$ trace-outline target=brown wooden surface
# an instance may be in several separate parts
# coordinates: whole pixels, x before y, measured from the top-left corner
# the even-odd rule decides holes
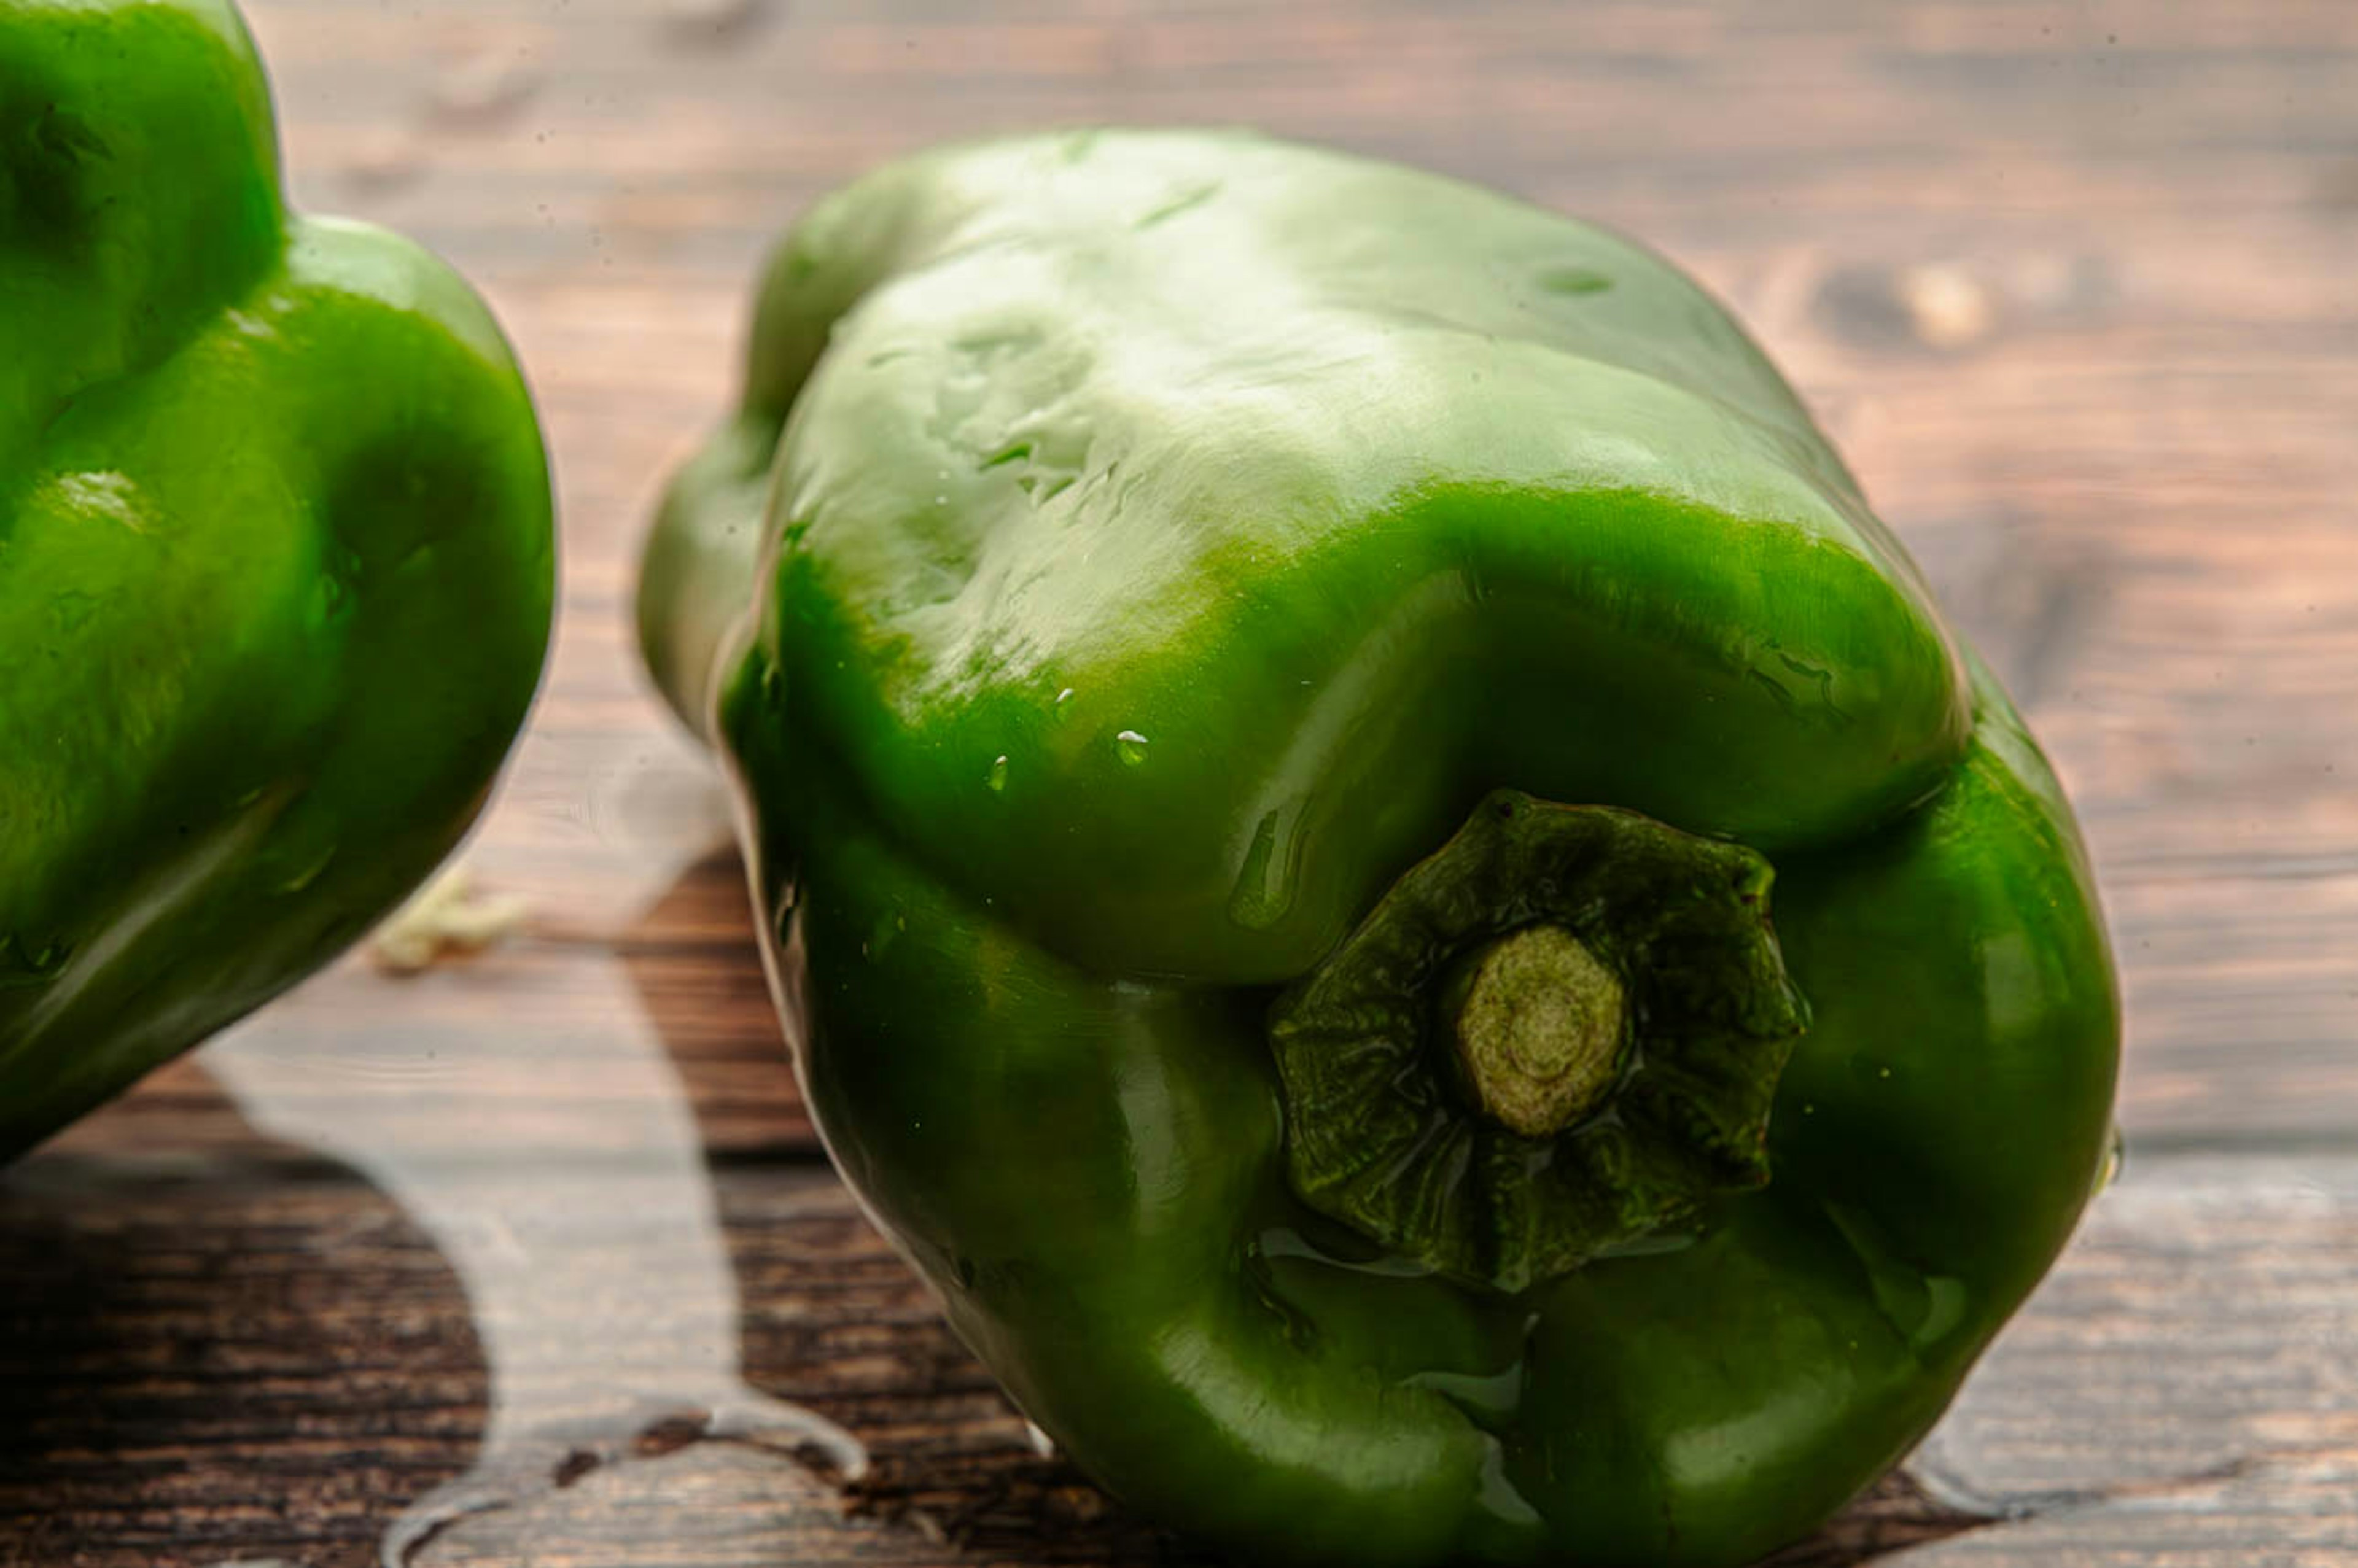
[[[566,610],[548,693],[469,863],[484,887],[533,901],[515,941],[408,980],[351,961],[0,1177],[0,1563],[362,1565],[429,1495],[513,1499],[425,1533],[414,1560],[447,1564],[1134,1563],[1190,1561],[1046,1459],[828,1174],[784,1073],[717,792],[637,677],[623,627],[632,547],[659,479],[730,396],[749,275],[768,239],[812,194],[882,157],[953,134],[1091,120],[1249,122],[1476,177],[1642,234],[1726,296],[1812,400],[1953,612],[2017,690],[2081,806],[2102,876],[2128,991],[2127,1173],[1914,1465],[1794,1560],[2201,1565],[2358,1563],[2358,9],[2339,1],[2029,4],[1145,3],[1092,0],[962,8],[934,0],[251,0],[276,78],[297,198],[405,228],[449,254],[487,290],[526,358],[549,425],[566,521]],[[793,1456],[761,1394],[803,1404],[867,1444],[868,1478]],[[769,1441],[697,1441],[692,1411],[766,1410]]]

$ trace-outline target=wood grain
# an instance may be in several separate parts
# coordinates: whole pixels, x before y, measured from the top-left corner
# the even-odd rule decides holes
[[[350,960],[0,1177],[0,1564],[367,1564],[404,1509],[498,1458],[517,1500],[435,1533],[416,1559],[439,1564],[1136,1563],[1192,1562],[1028,1446],[1022,1426],[827,1172],[783,1066],[720,800],[701,759],[650,700],[627,640],[632,553],[661,476],[729,403],[751,271],[782,223],[819,190],[892,154],[953,135],[1087,121],[1247,122],[1460,173],[1642,234],[1725,297],[1801,387],[1955,616],[2021,697],[2083,812],[2127,987],[2129,1172],[1917,1464],[1789,1561],[2209,1565],[2358,1562],[2358,10],[2336,0],[1650,3],[1032,0],[973,9],[931,0],[249,0],[275,78],[297,199],[416,233],[484,287],[528,363],[552,439],[565,523],[565,610],[545,699],[468,861],[481,882],[534,905],[517,940],[411,979]],[[756,1444],[700,1441],[682,1411],[597,1441],[499,1430],[524,1397],[484,1260],[546,1243],[551,1276],[581,1297],[567,1332],[652,1335],[659,1363],[684,1313],[723,1311],[745,1383],[843,1423],[875,1458],[860,1487]],[[620,1212],[677,1173],[676,1123],[703,1150],[732,1299],[682,1301],[675,1259]]]

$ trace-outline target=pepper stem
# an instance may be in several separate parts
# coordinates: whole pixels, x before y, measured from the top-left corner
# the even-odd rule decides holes
[[[1444,1008],[1465,1085],[1480,1110],[1514,1133],[1532,1139],[1550,1137],[1593,1113],[1617,1081],[1628,1035],[1626,990],[1619,978],[1569,931],[1556,925],[1534,925],[1491,942],[1460,960],[1444,992],[1455,1003]]]

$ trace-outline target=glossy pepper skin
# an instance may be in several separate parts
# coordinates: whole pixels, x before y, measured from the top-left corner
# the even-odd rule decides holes
[[[1660,258],[1595,229],[1441,178],[1236,134],[1106,132],[950,148],[882,168],[817,204],[787,236],[763,282],[742,409],[673,481],[646,557],[639,622],[651,669],[733,773],[773,979],[808,1100],[842,1173],[1024,1411],[1096,1479],[1138,1509],[1259,1562],[1736,1564],[1808,1532],[1913,1444],[2061,1248],[2105,1162],[2117,1041],[2115,989],[2086,862],[2059,786],[1997,685],[1942,624],[1920,578],[1779,375],[1719,308]],[[1522,1144],[1412,1047],[1401,1086],[1348,1081],[1368,1031],[1465,1039],[1482,956],[1534,922],[1560,928],[1523,956],[1544,970],[1569,933],[1627,985],[1562,1028],[1628,1016],[1602,1110]],[[1570,1255],[1508,1222],[1524,1173],[1567,1170],[1578,1138],[1598,1139],[1605,1194],[1550,1189],[1590,1230]],[[1464,1160],[1402,1195],[1350,1148],[1403,1104]],[[1301,1165],[1334,1157],[1376,1190],[1376,1221],[1314,1205]],[[1660,846],[1657,863],[1580,847],[1625,826]],[[1526,827],[1557,836],[1540,874],[1512,841]],[[1621,868],[1631,914],[1582,880]],[[1674,939],[1687,910],[1717,934]]]
[[[492,319],[458,276],[406,240],[353,223],[289,215],[282,204],[267,87],[252,42],[227,0],[15,0],[0,12],[0,1159],[19,1151],[326,962],[397,902],[450,849],[481,806],[538,681],[552,614],[553,534],[546,461],[525,387]]]

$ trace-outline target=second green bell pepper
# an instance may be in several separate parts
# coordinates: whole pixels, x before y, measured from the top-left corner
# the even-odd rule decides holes
[[[403,897],[449,850],[479,810],[536,687],[551,622],[554,567],[548,469],[527,392],[496,324],[460,278],[409,242],[365,226],[285,211],[266,86],[251,41],[228,0],[13,0],[0,10],[0,1160],[5,1160],[331,958]]]
[[[1711,299],[1655,255],[1594,228],[1430,175],[1238,135],[1094,132],[949,149],[888,167],[820,202],[787,237],[764,281],[742,409],[674,481],[647,556],[639,612],[652,669],[736,778],[768,957],[809,1104],[842,1172],[1029,1417],[1120,1498],[1257,1560],[1735,1564],[1808,1532],[1917,1441],[2062,1245],[2105,1160],[2118,1028],[2111,966],[2084,857],[2058,784],[1996,683],[1944,626],[1916,571],[1774,369]]]

